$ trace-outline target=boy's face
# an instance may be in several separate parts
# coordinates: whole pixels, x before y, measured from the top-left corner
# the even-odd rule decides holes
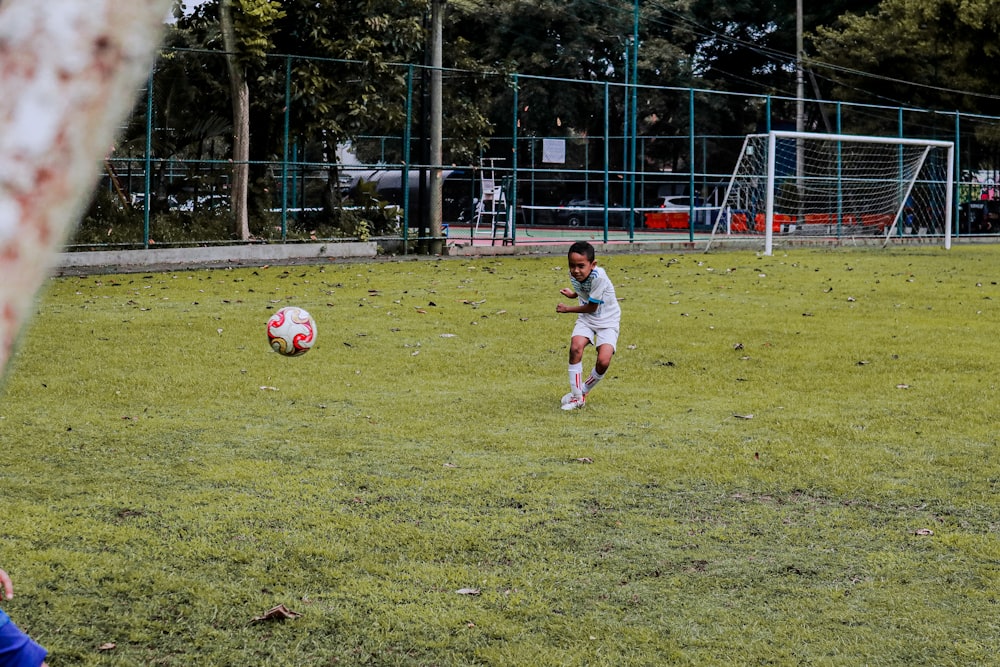
[[[569,253],[568,258],[569,274],[576,280],[581,282],[587,279],[596,265],[596,259],[590,262],[585,255],[580,253]]]

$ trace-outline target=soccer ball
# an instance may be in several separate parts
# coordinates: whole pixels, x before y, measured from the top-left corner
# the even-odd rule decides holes
[[[315,321],[307,311],[298,307],[289,306],[280,309],[271,316],[267,323],[267,336],[272,349],[285,356],[299,356],[305,354],[315,344],[317,329]]]

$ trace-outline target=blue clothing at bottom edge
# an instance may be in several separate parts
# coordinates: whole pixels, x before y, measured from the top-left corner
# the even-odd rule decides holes
[[[47,651],[35,642],[18,628],[9,618],[6,613],[0,610],[0,667],[39,667],[44,661],[47,655]]]

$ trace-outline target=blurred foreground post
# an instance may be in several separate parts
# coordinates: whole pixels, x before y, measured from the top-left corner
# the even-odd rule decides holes
[[[172,0],[4,0],[0,13],[0,90],[7,91],[0,98],[0,326],[0,370],[6,366],[14,342],[42,280],[47,276],[55,256],[87,205],[103,158],[110,150],[121,122],[125,119],[151,67]]]

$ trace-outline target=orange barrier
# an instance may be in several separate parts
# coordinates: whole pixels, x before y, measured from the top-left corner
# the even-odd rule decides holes
[[[809,225],[826,225],[832,227],[838,226],[838,215],[833,213],[806,213],[803,221],[797,216],[789,214],[773,214],[772,232],[778,233],[792,225],[800,224]],[[841,224],[846,227],[862,225],[868,227],[873,227],[883,232],[891,226],[894,216],[890,214],[844,214],[840,220]],[[765,213],[756,213],[751,224],[747,212],[732,212],[730,219],[730,230],[734,233],[744,233],[751,232],[764,233],[765,225]],[[686,227],[686,215],[684,221]]]
[[[784,214],[774,214],[772,222],[772,232],[776,233],[781,231],[781,224],[789,224],[794,221],[792,216]],[[764,213],[758,213],[755,217],[755,230],[760,233],[766,233],[766,217]]]
[[[685,212],[648,212],[645,216],[645,226],[649,229],[667,229],[684,230],[689,229],[689,215]]]
[[[805,216],[804,224],[809,225],[816,224],[829,225],[833,225],[837,224],[837,220],[836,215],[828,213],[807,213]]]
[[[894,216],[889,214],[862,214],[860,217],[863,225],[868,226],[873,226],[882,231],[887,230],[892,224]]]
[[[730,231],[737,233],[744,233],[748,231],[748,221],[746,213],[734,213],[731,215],[730,226]]]

